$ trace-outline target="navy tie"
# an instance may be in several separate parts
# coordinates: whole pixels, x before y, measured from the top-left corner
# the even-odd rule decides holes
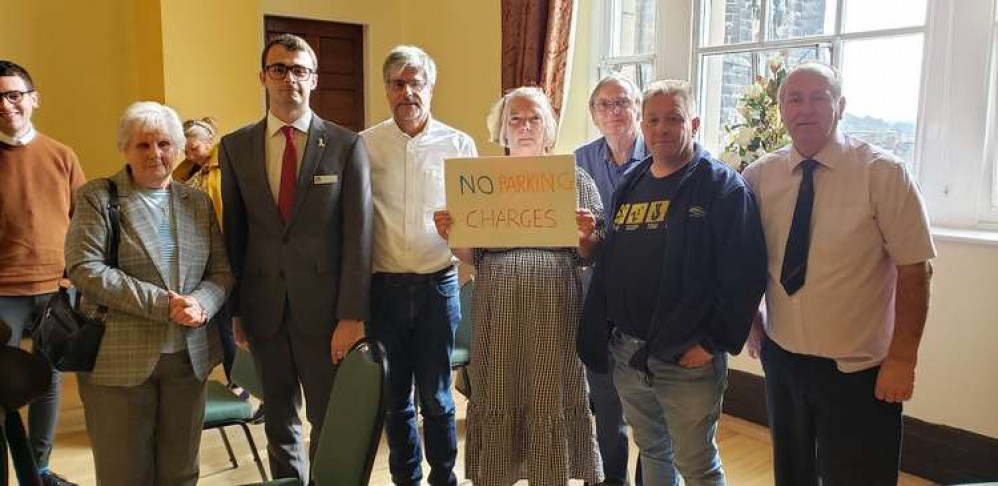
[[[792,295],[804,285],[809,251],[811,217],[814,199],[813,171],[818,166],[818,162],[812,159],[807,159],[801,162],[802,177],[791,226],[785,249],[781,272],[781,282],[788,295]]]

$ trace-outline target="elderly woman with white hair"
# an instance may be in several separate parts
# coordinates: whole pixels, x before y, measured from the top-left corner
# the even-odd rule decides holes
[[[603,480],[602,466],[593,432],[583,367],[575,351],[576,329],[581,310],[580,268],[595,252],[603,231],[603,209],[596,186],[590,176],[577,167],[579,248],[513,248],[455,249],[453,254],[475,266],[474,325],[471,361],[468,368],[471,387],[467,424],[466,475],[476,485],[511,485],[520,479],[527,479],[531,485],[565,485],[571,478],[597,484]],[[492,140],[506,148],[511,156],[536,156],[549,153],[555,144],[557,124],[548,98],[539,88],[525,87],[510,91],[494,105],[488,120]],[[434,214],[438,233],[446,240],[452,219],[445,210]]]
[[[66,243],[66,265],[69,278],[82,291],[84,311],[92,311],[98,306],[106,307],[105,331],[92,373],[80,374],[79,384],[99,485],[195,485],[199,476],[198,457],[204,409],[206,376],[219,362],[218,332],[209,325],[209,318],[221,307],[233,282],[212,203],[205,193],[172,180],[171,175],[185,142],[180,120],[173,109],[152,101],[130,104],[118,124],[118,146],[128,165],[110,178],[93,180],[80,188]],[[120,239],[117,263],[112,266],[106,261],[111,239],[109,212],[113,192],[120,208]]]

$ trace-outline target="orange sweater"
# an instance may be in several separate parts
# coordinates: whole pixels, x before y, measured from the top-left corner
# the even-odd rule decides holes
[[[74,191],[86,180],[74,151],[39,132],[27,146],[10,146],[0,142],[0,295],[36,295],[56,290],[64,269],[64,243],[74,205]]]

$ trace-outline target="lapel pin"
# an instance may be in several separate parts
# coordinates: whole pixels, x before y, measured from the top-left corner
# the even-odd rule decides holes
[[[326,146],[324,137],[320,137],[319,141],[318,139],[318,144],[320,148],[325,148],[325,146]]]

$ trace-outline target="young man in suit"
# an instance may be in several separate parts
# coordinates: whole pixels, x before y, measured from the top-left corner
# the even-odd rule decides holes
[[[309,107],[310,92],[317,87],[317,57],[305,41],[294,35],[281,35],[269,41],[262,52],[260,80],[267,93],[269,111],[264,119],[225,136],[220,145],[224,215],[224,234],[237,283],[232,297],[234,334],[237,343],[251,348],[264,389],[266,432],[273,477],[294,477],[308,483],[308,465],[303,453],[301,422],[298,416],[303,388],[307,404],[306,415],[312,426],[311,445],[317,445],[334,376],[334,366],[364,334],[364,321],[368,318],[371,263],[372,207],[367,150],[358,135],[316,116]]]

